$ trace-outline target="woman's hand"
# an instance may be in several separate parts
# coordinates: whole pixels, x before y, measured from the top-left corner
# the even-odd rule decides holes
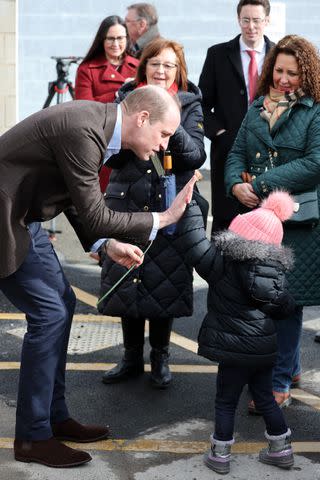
[[[249,183],[239,183],[234,185],[233,184],[232,191],[233,195],[244,205],[250,208],[254,208],[258,206],[260,202],[259,198],[254,191],[252,185]]]

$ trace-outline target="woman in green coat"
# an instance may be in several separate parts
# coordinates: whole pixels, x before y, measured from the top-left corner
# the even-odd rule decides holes
[[[250,209],[258,206],[262,198],[274,190],[283,189],[293,194],[315,189],[320,193],[320,62],[317,51],[313,45],[303,38],[295,35],[287,35],[268,54],[261,76],[258,93],[260,97],[253,103],[246,116],[227,160],[225,174],[225,183],[228,194],[236,198],[245,208]],[[291,403],[290,392],[292,381],[297,382],[300,378],[301,369],[299,352],[302,327],[302,310],[304,305],[320,305],[320,225],[307,225],[299,224],[295,226],[285,226],[284,242],[294,250],[295,258],[295,266],[288,276],[289,287],[297,303],[295,315],[278,322],[278,359],[273,374],[273,387],[275,397],[280,406],[287,406]]]

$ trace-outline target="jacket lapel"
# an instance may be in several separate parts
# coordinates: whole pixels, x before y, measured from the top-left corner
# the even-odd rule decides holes
[[[228,43],[227,47],[228,47],[227,55],[233,67],[237,74],[240,78],[242,82],[244,87],[245,87],[245,83],[242,65],[240,53],[240,46],[239,41],[240,35],[236,37]]]

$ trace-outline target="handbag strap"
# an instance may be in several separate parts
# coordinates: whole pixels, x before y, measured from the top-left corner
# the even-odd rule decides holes
[[[163,176],[165,175],[165,171],[163,167],[157,154],[155,153],[153,156],[152,154],[150,158],[159,177]]]

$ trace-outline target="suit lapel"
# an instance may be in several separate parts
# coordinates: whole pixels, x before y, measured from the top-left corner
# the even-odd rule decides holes
[[[230,61],[233,67],[237,74],[240,78],[245,88],[245,83],[242,65],[240,53],[240,46],[239,41],[240,35],[237,36],[237,37],[232,40],[228,43],[228,49],[227,54]]]

